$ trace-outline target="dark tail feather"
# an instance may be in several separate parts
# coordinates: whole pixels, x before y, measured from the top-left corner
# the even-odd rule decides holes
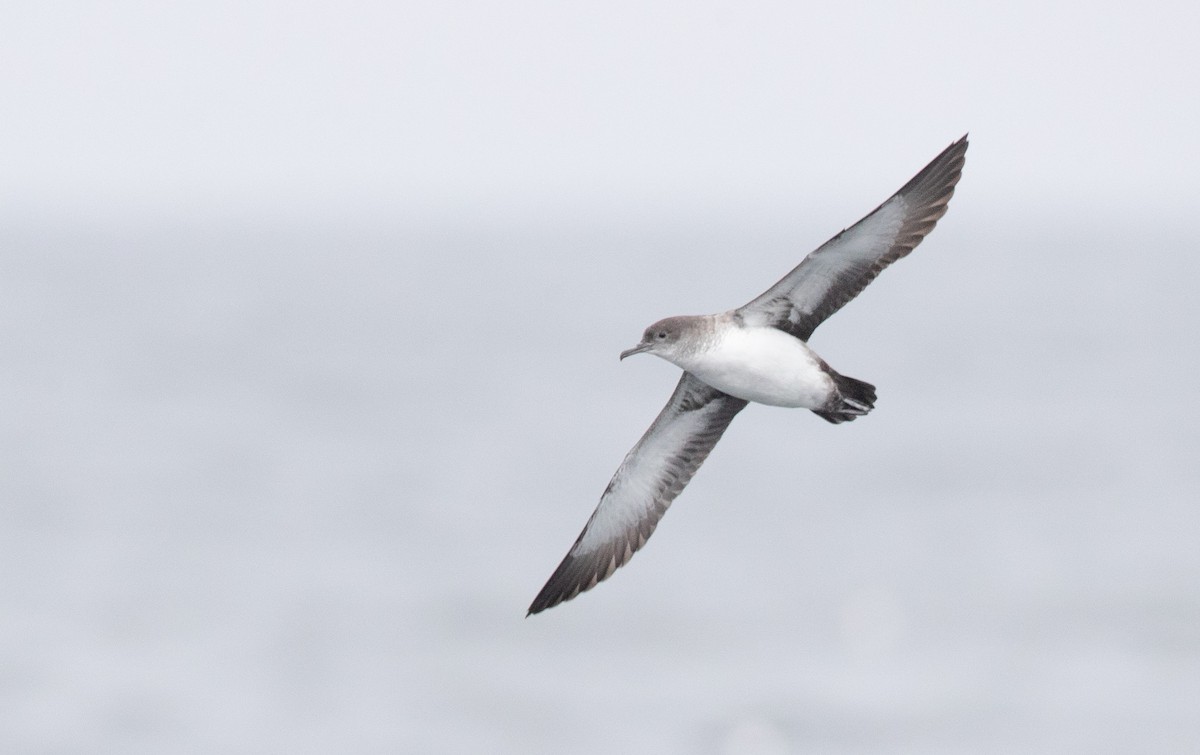
[[[830,371],[839,393],[823,410],[813,410],[815,414],[832,423],[839,423],[853,420],[868,413],[873,408],[876,397],[875,387],[869,383],[841,375]]]

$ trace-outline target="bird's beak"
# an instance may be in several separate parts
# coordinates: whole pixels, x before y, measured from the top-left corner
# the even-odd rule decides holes
[[[627,357],[647,351],[652,347],[652,343],[647,342],[643,342],[630,349],[621,352],[620,356],[620,360],[623,360]]]

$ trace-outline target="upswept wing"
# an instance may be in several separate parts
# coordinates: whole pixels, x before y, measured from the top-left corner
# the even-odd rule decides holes
[[[946,149],[889,199],[853,226],[843,231],[807,256],[801,263],[767,291],[735,312],[750,325],[772,325],[806,342],[818,325],[861,292],[884,268],[912,251],[933,228],[946,211],[965,162],[968,139],[965,135]]]
[[[688,483],[720,438],[734,417],[748,403],[709,386],[685,371],[674,393],[648,430],[626,456],[602,496],[598,506],[569,552],[529,607],[529,614],[537,613],[572,598],[607,578],[645,544],[670,504]]]

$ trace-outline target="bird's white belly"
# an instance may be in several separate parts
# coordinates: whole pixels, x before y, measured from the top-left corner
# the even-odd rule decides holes
[[[676,363],[710,385],[738,398],[765,404],[785,407],[822,408],[834,389],[833,381],[823,367],[820,359],[804,342],[775,328],[765,327],[745,328],[729,328],[721,337],[702,352],[679,359]]]

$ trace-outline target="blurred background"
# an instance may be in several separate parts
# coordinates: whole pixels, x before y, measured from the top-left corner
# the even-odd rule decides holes
[[[736,753],[1184,752],[1200,746],[1200,451],[1195,240],[1200,11],[1186,3],[836,3],[300,3],[6,2],[0,10],[0,745],[5,752]],[[753,407],[742,413],[641,554],[595,591],[531,619],[524,610],[581,529],[613,471],[673,390],[678,370],[653,358],[617,361],[648,323],[666,315],[727,310],[754,297],[822,242],[873,208],[965,131],[973,141],[960,188],[936,233],[814,334],[813,346],[839,370],[879,386],[879,406],[867,420],[834,428],[806,412]]]

